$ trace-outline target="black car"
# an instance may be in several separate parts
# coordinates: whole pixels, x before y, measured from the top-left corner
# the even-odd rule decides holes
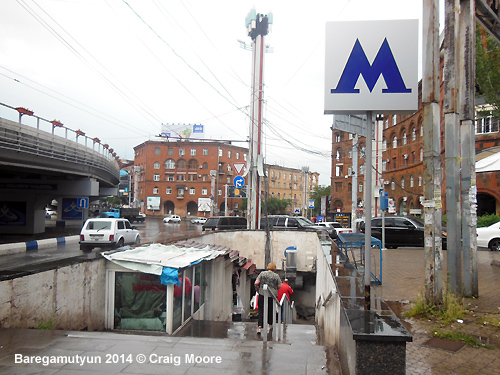
[[[316,226],[313,222],[308,219],[304,217],[298,216],[276,215],[269,215],[266,217],[262,217],[261,222],[260,228],[265,230],[267,225],[271,229],[290,229],[321,232],[326,232],[331,239],[337,239],[337,233],[335,229],[331,228]]]
[[[207,219],[207,221],[203,224],[202,229],[203,232],[213,231],[230,230],[247,229],[247,219],[243,217],[233,216],[219,216],[217,217],[211,217]]]
[[[387,216],[385,219],[385,246],[388,248],[394,248],[407,246],[418,247],[424,247],[424,234],[425,224],[422,219],[412,216]],[[377,217],[371,219],[371,235],[377,239],[382,240],[382,217]],[[445,251],[447,244],[446,235],[446,229],[443,227],[442,242],[442,247]],[[360,230],[364,234],[365,223],[361,223]]]

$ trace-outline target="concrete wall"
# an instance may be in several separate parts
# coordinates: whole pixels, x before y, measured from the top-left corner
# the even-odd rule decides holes
[[[55,329],[81,330],[85,328],[89,330],[102,330],[104,326],[105,298],[105,259],[100,259],[72,265],[6,281],[0,282],[0,328],[37,328],[42,324]]]
[[[271,238],[271,261],[276,263],[278,270],[282,269],[282,261],[285,257],[284,253],[286,248],[292,246],[297,246],[297,271],[302,272],[309,272],[314,270],[317,254],[319,252],[323,253],[318,236],[315,232],[307,232],[283,230],[283,231],[274,230],[270,232]],[[229,231],[208,233],[192,239],[201,243],[225,246],[239,251],[241,256],[251,259],[256,265],[258,269],[265,269],[265,254],[266,232],[262,230],[252,231],[242,230],[244,231]]]

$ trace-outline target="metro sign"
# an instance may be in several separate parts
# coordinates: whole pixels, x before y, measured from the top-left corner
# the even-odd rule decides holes
[[[374,111],[380,113],[391,113],[412,112],[418,109],[418,20],[399,20],[395,21],[376,21],[330,22],[326,23],[326,56],[325,79],[325,114],[346,113],[353,114],[358,113],[363,114],[367,111]]]

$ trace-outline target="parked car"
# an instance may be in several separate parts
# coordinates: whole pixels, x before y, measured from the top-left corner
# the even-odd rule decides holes
[[[219,216],[217,217],[211,217],[206,220],[202,227],[203,232],[215,231],[230,230],[247,229],[247,219],[243,217],[233,216]]]
[[[139,212],[138,215],[138,221],[144,222],[147,216],[145,213],[141,212]]]
[[[500,251],[500,222],[491,225],[487,227],[480,227],[476,229],[477,235],[477,247],[486,247],[493,251]]]
[[[181,221],[181,217],[177,215],[171,215],[169,216],[164,218],[163,221],[165,223],[180,223]]]
[[[47,209],[46,207],[45,212],[45,219],[53,219],[57,218],[57,212],[55,210]]]
[[[333,228],[336,232],[337,234],[342,233],[352,233],[352,229],[350,228],[345,228],[339,223],[335,221],[331,222],[316,222],[315,225],[329,228]]]
[[[207,220],[207,218],[203,217],[198,217],[193,219],[192,218],[191,223],[196,224],[204,224]]]
[[[106,218],[91,218],[86,221],[83,226],[80,235],[80,249],[85,252],[90,252],[94,247],[107,248],[118,248],[128,244],[139,244],[141,240],[140,237],[139,232],[136,228],[131,226],[130,222],[126,219]]]
[[[424,234],[425,224],[422,219],[412,216],[387,216],[385,219],[385,246],[388,248],[394,248],[407,246],[424,247]],[[371,219],[371,236],[381,240],[382,238],[382,217],[376,217]],[[442,247],[445,251],[447,247],[447,237],[446,228],[442,228]],[[361,233],[365,233],[365,223],[363,222],[360,226]]]
[[[331,227],[321,226],[317,226],[310,220],[305,217],[299,216],[275,215],[269,215],[261,219],[261,229],[266,229],[266,222],[270,229],[291,229],[309,231],[324,232],[332,239],[337,239],[337,233],[335,229]]]

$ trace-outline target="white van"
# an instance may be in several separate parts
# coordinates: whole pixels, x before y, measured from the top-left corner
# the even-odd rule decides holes
[[[131,226],[130,222],[126,219],[106,218],[91,218],[86,221],[80,233],[80,249],[85,252],[90,252],[93,248],[98,247],[118,248],[128,244],[139,244],[141,239],[140,238],[139,232],[136,228]]]

